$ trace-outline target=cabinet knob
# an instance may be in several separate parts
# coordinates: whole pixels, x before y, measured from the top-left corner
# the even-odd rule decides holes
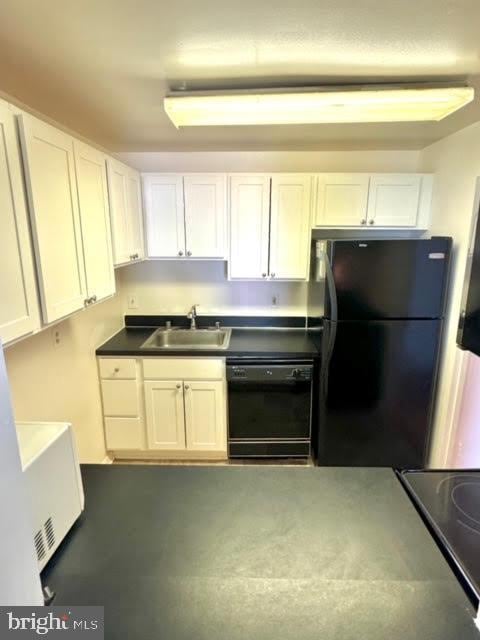
[[[178,254],[179,256],[183,256],[183,251],[179,251]]]
[[[366,223],[366,219],[362,219],[361,221],[361,225],[365,225]]]
[[[115,367],[114,369],[114,373],[118,373],[120,372],[120,368],[119,367]]]
[[[369,222],[370,225],[374,225],[374,220],[372,219],[370,219]]]
[[[187,384],[185,384],[185,390],[189,390],[190,388],[191,387]]]
[[[191,256],[192,254],[192,252],[191,251],[187,251],[187,256]]]
[[[181,389],[181,384],[176,384],[176,388],[179,389]]]

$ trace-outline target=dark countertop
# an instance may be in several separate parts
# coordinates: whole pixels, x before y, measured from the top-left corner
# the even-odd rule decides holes
[[[105,605],[106,639],[245,640],[444,640],[480,640],[473,620],[474,610],[391,469],[240,466],[83,465],[82,470],[86,496],[86,510],[41,576],[44,583],[57,592],[55,605]]]
[[[233,329],[229,347],[225,350],[144,350],[140,348],[142,343],[152,334],[156,327],[141,328],[127,327],[120,331],[95,351],[98,356],[140,356],[144,357],[187,356],[211,356],[231,358],[247,357],[252,358],[256,357],[310,359],[318,357],[321,339],[321,330],[290,329],[274,328],[270,329],[250,328]]]

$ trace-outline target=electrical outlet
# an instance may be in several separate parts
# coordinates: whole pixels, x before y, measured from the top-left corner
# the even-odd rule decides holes
[[[275,307],[279,305],[279,296],[280,295],[276,294],[272,296],[272,306]]]
[[[53,341],[54,346],[57,347],[61,344],[61,333],[59,328],[54,327],[52,331],[52,335]]]
[[[128,309],[138,309],[138,299],[136,294],[130,294],[127,301]]]

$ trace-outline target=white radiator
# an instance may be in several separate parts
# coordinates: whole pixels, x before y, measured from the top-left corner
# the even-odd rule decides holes
[[[25,476],[27,489],[31,510],[30,517],[33,529],[33,535],[40,572],[42,570],[84,508],[84,494],[72,428],[68,423],[49,423],[16,423],[23,472]]]

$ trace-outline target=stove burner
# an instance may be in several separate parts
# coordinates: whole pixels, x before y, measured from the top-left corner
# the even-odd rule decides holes
[[[478,477],[465,475],[450,475],[442,479],[437,486],[436,493],[439,494],[447,482],[447,488],[451,487],[450,496],[452,503],[460,514],[457,520],[460,524],[476,534],[480,535],[480,481]]]
[[[464,515],[471,523],[475,523],[476,528],[469,527],[479,535],[480,535],[480,520],[476,518],[468,512],[473,508],[476,508],[475,516],[480,510],[480,485],[473,482],[463,482],[458,484],[452,489],[451,496],[453,503],[460,513]]]

